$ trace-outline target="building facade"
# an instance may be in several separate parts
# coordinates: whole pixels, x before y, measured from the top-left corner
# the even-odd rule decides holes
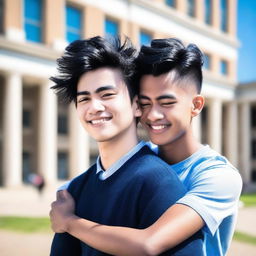
[[[205,55],[203,93],[206,99],[206,106],[200,117],[193,122],[196,134],[201,141],[210,145],[229,159],[233,164],[239,168],[246,185],[256,181],[255,147],[255,121],[252,121],[251,112],[255,113],[255,84],[250,86],[238,86],[236,73],[239,43],[236,34],[236,13],[237,3],[233,0],[94,0],[0,0],[0,163],[0,185],[4,187],[20,186],[26,184],[30,173],[38,173],[44,176],[47,184],[55,184],[59,180],[69,179],[85,170],[97,157],[96,145],[81,128],[72,105],[68,106],[60,102],[50,89],[51,83],[48,78],[56,73],[56,60],[62,53],[67,44],[76,39],[108,34],[126,36],[130,37],[135,45],[148,44],[152,38],[177,37],[186,43],[196,43]]]

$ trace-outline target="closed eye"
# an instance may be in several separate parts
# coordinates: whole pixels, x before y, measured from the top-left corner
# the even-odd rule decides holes
[[[144,102],[139,102],[139,106],[142,108],[144,108],[150,106],[150,103]]]
[[[101,96],[104,98],[108,98],[113,96],[117,94],[115,93],[106,93]]]
[[[79,103],[88,101],[90,98],[88,97],[82,97],[78,99],[77,102]]]
[[[175,104],[177,102],[162,102],[161,105],[164,106],[169,106]]]

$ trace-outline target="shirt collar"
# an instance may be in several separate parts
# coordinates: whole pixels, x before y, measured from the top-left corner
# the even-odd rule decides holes
[[[113,164],[106,170],[103,169],[101,164],[100,157],[99,155],[96,162],[96,174],[98,174],[99,173],[99,178],[102,180],[104,180],[111,176],[113,174],[120,168],[134,155],[144,146],[147,144],[143,141],[141,141],[127,153],[118,160]],[[102,172],[100,173],[98,172]]]

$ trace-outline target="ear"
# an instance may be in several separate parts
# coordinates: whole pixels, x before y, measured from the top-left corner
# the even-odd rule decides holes
[[[195,117],[196,116],[202,111],[205,101],[204,97],[201,95],[197,95],[193,98],[192,102],[192,106],[191,113],[192,117]]]
[[[138,96],[135,96],[133,100],[132,106],[135,118],[136,117],[141,117],[142,113],[140,108],[139,105],[138,100]]]

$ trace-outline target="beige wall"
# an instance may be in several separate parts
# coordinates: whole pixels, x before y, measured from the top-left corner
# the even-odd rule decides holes
[[[65,35],[64,26],[63,22],[65,19],[65,1],[63,0],[53,0],[55,1],[49,0],[45,0],[45,43],[49,45],[53,45],[55,40],[58,39],[64,39]]]
[[[4,2],[5,10],[4,21],[4,25],[5,29],[13,28],[21,30],[23,29],[22,19],[23,21],[22,12],[22,8],[23,10],[22,4],[23,0],[5,0]]]

